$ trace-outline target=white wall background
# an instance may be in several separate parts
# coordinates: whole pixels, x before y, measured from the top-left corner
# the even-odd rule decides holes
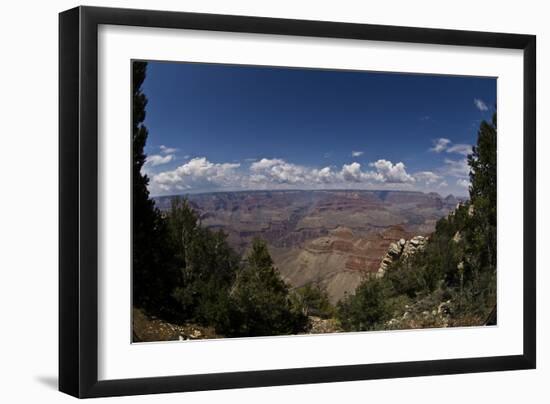
[[[71,398],[56,391],[57,377],[57,97],[57,13],[80,4],[74,1],[62,0],[55,3],[34,1],[4,2],[1,7],[0,41],[2,58],[0,62],[0,274],[0,401],[8,403],[47,403],[68,402]],[[147,403],[172,403],[184,401],[191,403],[251,403],[261,401],[265,403],[298,402],[332,403],[340,401],[431,403],[497,402],[502,403],[524,401],[538,403],[548,402],[550,395],[547,386],[550,376],[550,324],[546,310],[550,309],[550,276],[545,269],[550,263],[546,245],[550,242],[546,227],[550,224],[548,211],[542,208],[550,205],[550,189],[544,151],[550,149],[550,125],[543,113],[550,109],[550,78],[543,72],[550,72],[550,29],[545,2],[528,0],[507,3],[497,0],[449,2],[427,0],[374,2],[282,0],[274,1],[241,0],[131,1],[110,0],[106,1],[89,1],[87,5],[159,9],[399,25],[537,34],[538,50],[538,182],[538,370],[358,382],[117,398],[108,402]]]

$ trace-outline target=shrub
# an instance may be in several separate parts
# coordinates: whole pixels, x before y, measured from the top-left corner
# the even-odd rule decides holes
[[[342,327],[346,331],[365,331],[378,329],[383,327],[384,323],[391,318],[392,313],[390,301],[389,302],[390,292],[388,282],[383,279],[373,278],[364,281],[360,284],[353,295],[349,295],[339,302],[337,308],[337,315]]]
[[[292,304],[296,311],[302,312],[306,316],[315,316],[323,318],[329,318],[335,316],[335,308],[330,302],[327,291],[318,283],[311,284],[308,284],[295,290],[291,295]]]

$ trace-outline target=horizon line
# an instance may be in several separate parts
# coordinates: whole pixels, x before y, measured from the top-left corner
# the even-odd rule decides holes
[[[159,198],[192,195],[202,195],[220,193],[235,193],[258,192],[399,192],[406,193],[404,192],[429,195],[430,194],[435,194],[442,198],[447,198],[450,196],[457,198],[464,198],[469,199],[469,195],[457,195],[450,193],[445,196],[437,192],[433,191],[426,192],[418,190],[395,190],[373,189],[356,189],[337,188],[333,189],[259,189],[237,190],[224,190],[202,191],[162,195],[150,195],[150,197],[155,199]]]

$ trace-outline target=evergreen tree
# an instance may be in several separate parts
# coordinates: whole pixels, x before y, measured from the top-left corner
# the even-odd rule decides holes
[[[496,267],[497,247],[496,243],[497,205],[497,117],[495,112],[491,123],[483,121],[478,132],[478,140],[473,149],[473,153],[467,158],[471,168],[470,177],[470,200],[471,208],[469,212],[468,225],[465,230],[465,241],[463,294],[467,294],[466,304],[464,310],[469,310],[477,312],[481,315],[486,315],[492,308],[496,307]]]
[[[470,175],[471,184],[470,191],[470,201],[480,209],[485,209],[486,219],[492,224],[496,224],[496,199],[497,145],[497,117],[495,112],[491,123],[483,121],[480,126],[477,143],[473,148],[473,153],[468,156],[468,162],[471,168]]]
[[[255,239],[252,244],[251,250],[246,258],[244,267],[238,272],[236,280],[231,292],[231,298],[230,329],[226,330],[227,334],[235,336],[258,336],[292,334],[304,330],[307,324],[307,318],[300,312],[294,311],[290,301],[288,286],[282,279],[274,266],[265,242],[259,239]]]
[[[172,289],[179,281],[179,276],[173,261],[173,251],[169,249],[167,229],[159,211],[155,207],[154,201],[150,199],[147,187],[149,182],[147,175],[142,172],[146,157],[144,150],[148,135],[148,131],[143,122],[145,118],[147,99],[142,90],[142,85],[145,79],[147,64],[143,62],[133,62],[132,87],[133,106],[132,121],[132,142],[133,156],[132,179],[133,192],[132,196],[133,274],[133,302],[135,306],[143,308],[155,314],[167,316],[173,314],[174,303],[171,297]]]
[[[182,280],[175,290],[173,295],[179,304],[179,308],[183,319],[190,320],[207,325],[212,325],[222,329],[228,322],[229,290],[235,279],[235,273],[239,266],[239,258],[229,246],[225,235],[222,231],[214,232],[200,226],[198,217],[185,199],[173,198],[170,212],[167,217],[169,229],[175,255],[181,272]]]
[[[471,245],[478,248],[473,253],[479,254],[477,265],[481,268],[496,268],[496,214],[497,202],[496,197],[497,186],[496,182],[497,158],[496,152],[497,142],[497,125],[495,112],[492,123],[482,121],[478,134],[478,143],[473,149],[473,153],[467,158],[471,168],[470,177],[471,184],[470,191],[470,201],[473,207],[472,213],[475,224],[475,230],[469,233]]]

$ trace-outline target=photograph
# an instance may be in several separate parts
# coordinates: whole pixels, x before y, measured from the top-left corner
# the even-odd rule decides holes
[[[131,210],[132,343],[355,332],[396,332],[400,330],[497,326],[497,77],[488,77],[171,61],[131,60],[132,159]]]
[[[0,255],[3,338],[1,345],[2,403],[70,404],[84,398],[107,404],[339,404],[341,400],[433,404],[549,402],[550,352],[543,342],[550,340],[550,253],[550,171],[545,155],[550,146],[550,77],[550,23],[543,2],[463,2],[452,8],[436,0],[376,2],[344,1],[133,1],[93,0],[89,6],[73,1],[3,2],[2,125],[2,250]]]

